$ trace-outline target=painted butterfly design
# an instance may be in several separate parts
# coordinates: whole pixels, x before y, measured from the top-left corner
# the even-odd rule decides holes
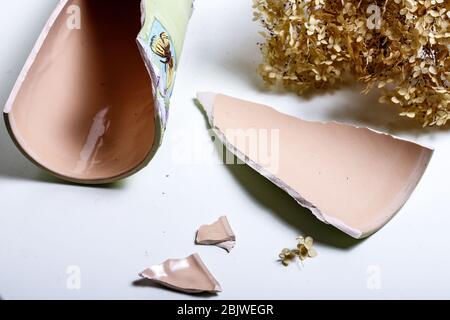
[[[154,36],[151,40],[150,46],[153,52],[161,58],[162,58],[161,63],[165,64],[165,69],[167,77],[166,89],[168,90],[172,87],[174,79],[174,72],[175,72],[174,68],[175,62],[172,53],[170,38],[166,32],[162,32],[159,36]]]

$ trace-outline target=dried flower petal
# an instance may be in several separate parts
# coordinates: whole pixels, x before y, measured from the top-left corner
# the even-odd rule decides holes
[[[308,250],[312,248],[314,242],[313,238],[309,237],[308,236],[305,240],[304,244],[305,244],[306,249],[308,249]]]
[[[311,248],[309,251],[309,257],[312,258],[316,257],[318,255],[316,250],[314,249],[316,248]]]

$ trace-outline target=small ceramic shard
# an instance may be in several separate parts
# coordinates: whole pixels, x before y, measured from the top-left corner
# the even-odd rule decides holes
[[[236,238],[234,233],[230,225],[226,216],[221,216],[219,220],[214,223],[210,225],[205,225],[201,226],[197,233],[196,238],[196,243],[202,245],[214,245],[224,249],[230,252],[234,247],[236,242]]]
[[[318,219],[332,225],[355,238],[364,238],[377,231],[391,219],[402,207],[410,196],[420,180],[433,154],[433,150],[392,136],[374,131],[370,129],[335,123],[325,123],[305,121],[279,112],[269,107],[214,93],[199,93],[198,98],[217,137],[240,159],[288,193],[301,205],[311,210]]]
[[[184,259],[171,259],[166,261],[162,264],[153,266],[145,270],[139,274],[142,278],[148,279],[154,282],[174,290],[192,294],[201,293],[217,293],[223,291],[220,285],[207,268],[201,259],[198,254],[194,254]]]

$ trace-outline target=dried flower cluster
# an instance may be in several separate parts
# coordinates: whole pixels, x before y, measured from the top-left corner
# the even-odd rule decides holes
[[[298,243],[296,249],[289,249],[285,248],[279,255],[281,261],[284,266],[287,266],[294,260],[298,257],[302,262],[308,258],[313,258],[317,256],[317,252],[313,247],[314,242],[313,238],[309,237],[305,238],[301,236],[297,238]]]
[[[266,40],[262,47],[264,60],[259,72],[270,85],[281,83],[287,88],[302,94],[315,90],[333,87],[349,78],[356,79],[365,84],[364,94],[375,87],[382,88],[381,102],[389,102],[399,105],[402,111],[401,115],[417,119],[425,126],[444,125],[450,118],[450,69],[450,1],[446,0],[254,0],[255,20],[260,21],[266,30],[262,34]]]

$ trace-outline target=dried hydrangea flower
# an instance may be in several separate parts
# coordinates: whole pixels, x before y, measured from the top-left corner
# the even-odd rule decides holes
[[[296,255],[294,252],[289,249],[285,248],[286,249],[283,249],[279,256],[283,265],[286,266],[287,266],[295,259]]]
[[[298,243],[296,249],[286,249],[288,248],[283,249],[279,256],[281,261],[284,266],[288,266],[294,259],[299,258],[302,262],[308,258],[313,258],[317,256],[317,251],[313,247],[314,241],[312,237],[307,237],[305,238],[301,236],[297,238]]]
[[[266,41],[261,46],[263,62],[259,69],[262,76],[269,85],[283,84],[287,88],[302,94],[316,90],[334,87],[348,80],[358,80],[367,87],[362,91],[366,93],[377,87],[384,90],[380,102],[398,105],[402,110],[400,115],[419,120],[424,126],[445,125],[450,118],[450,1],[438,0],[254,0],[254,19],[260,21],[265,30],[262,34]]]

